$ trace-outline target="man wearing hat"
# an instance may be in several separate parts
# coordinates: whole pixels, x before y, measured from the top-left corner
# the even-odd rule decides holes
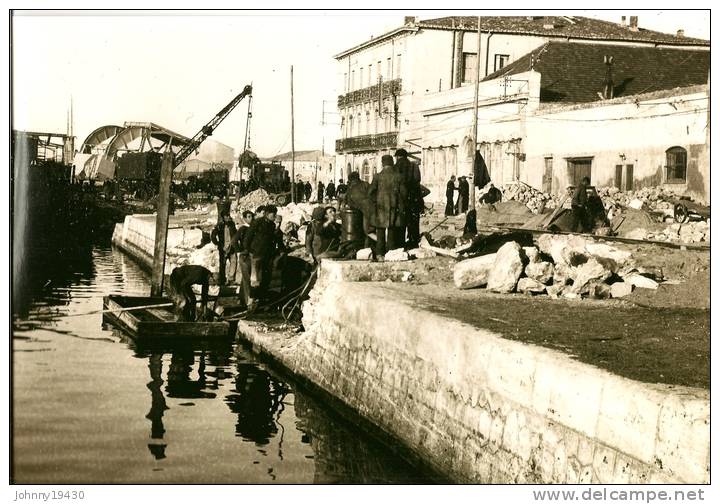
[[[383,155],[382,160],[382,171],[375,176],[370,188],[370,197],[376,207],[376,225],[377,241],[375,253],[378,260],[382,261],[386,252],[402,246],[401,235],[404,231],[407,221],[408,188],[399,169],[395,166],[392,155]]]
[[[407,213],[407,242],[408,248],[413,248],[417,247],[420,239],[420,232],[419,227],[420,215],[424,209],[424,205],[423,196],[421,188],[421,173],[418,165],[409,161],[407,151],[401,147],[395,152],[396,161],[396,165],[408,190]],[[400,234],[401,241],[400,246],[405,246],[405,228]]]
[[[218,216],[217,223],[211,233],[211,241],[218,247],[219,261],[218,283],[223,286],[226,281],[226,251],[225,253],[226,244],[229,244],[237,231],[236,226],[230,215],[230,204],[229,200],[220,200],[217,202]]]

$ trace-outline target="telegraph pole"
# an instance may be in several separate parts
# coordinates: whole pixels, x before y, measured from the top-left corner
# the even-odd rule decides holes
[[[295,191],[295,160],[294,137],[294,105],[293,82],[293,67],[291,64],[290,71],[290,86],[291,108],[291,177],[291,201],[296,204]]]
[[[470,177],[472,181],[470,185],[469,204],[469,209],[475,209],[475,190],[474,169],[475,162],[477,155],[477,140],[478,118],[478,107],[480,71],[480,63],[481,25],[481,18],[479,15],[477,21],[478,26],[477,37],[477,46],[476,69],[474,93],[472,141],[473,151]]]

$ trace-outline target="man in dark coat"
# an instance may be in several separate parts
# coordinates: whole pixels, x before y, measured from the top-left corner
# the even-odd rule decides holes
[[[345,184],[343,179],[339,179],[339,182],[336,188],[336,196],[338,200],[338,207],[341,211],[345,205],[345,199],[347,191],[347,185]]]
[[[200,319],[204,319],[208,299],[209,283],[212,278],[212,273],[207,269],[198,265],[184,265],[173,269],[170,276],[169,285],[169,293],[174,302],[181,321],[191,322],[196,320],[196,308],[197,300],[192,288],[193,285],[201,285],[201,314]]]
[[[319,203],[323,203],[324,201],[324,193],[325,187],[322,181],[318,181],[317,196],[317,202]]]
[[[469,200],[469,184],[465,176],[461,176],[459,179],[459,213],[463,213],[467,212]]]
[[[265,296],[270,279],[272,261],[276,248],[275,218],[277,213],[277,208],[272,205],[266,205],[264,216],[256,218],[246,232],[243,245],[250,255],[251,272],[250,276],[251,296],[253,300],[250,304],[254,304],[254,299]]]
[[[250,210],[245,210],[242,215],[244,222],[238,227],[237,231],[226,248],[226,254],[234,254],[236,258],[236,270],[235,277],[229,279],[230,283],[238,284],[241,288],[240,294],[243,301],[247,306],[251,297],[250,294],[250,274],[251,270],[249,254],[244,247],[244,239],[247,232],[254,219],[255,215]]]
[[[587,192],[587,188],[590,183],[590,179],[584,176],[573,195],[571,203],[573,221],[572,228],[574,232],[586,232],[590,226],[588,225],[587,210],[588,201]]]
[[[331,200],[335,198],[336,194],[336,189],[333,181],[331,180],[328,184],[325,191],[328,199]]]
[[[363,229],[365,236],[365,248],[370,247],[371,241],[368,234],[373,231],[374,213],[374,206],[370,199],[370,184],[360,179],[359,172],[351,172],[348,178],[348,188],[345,197],[345,203],[347,207],[360,212],[362,215]]]
[[[404,183],[408,189],[407,214],[407,227],[408,248],[413,248],[417,247],[420,239],[420,232],[419,227],[420,215],[424,209],[423,195],[421,188],[421,173],[419,167],[416,163],[411,163],[408,159],[408,154],[405,149],[401,148],[395,152],[396,160],[396,165],[403,178]],[[405,246],[405,229],[401,233],[401,246]]]
[[[324,208],[324,213],[322,222],[317,222],[314,231],[313,241],[312,243],[313,257],[317,260],[327,257],[332,257],[332,253],[337,251],[341,238],[341,227],[337,224],[336,217],[336,208],[329,206]]]
[[[491,183],[486,193],[482,195],[479,199],[480,203],[489,204],[493,204],[502,200],[502,193],[499,189],[495,187],[493,183]]]
[[[219,261],[219,266],[218,281],[220,285],[224,285],[226,280],[225,274],[226,270],[226,255],[225,250],[226,246],[231,240],[237,230],[234,222],[230,216],[230,202],[227,200],[221,200],[217,202],[218,212],[218,220],[216,225],[211,232],[211,241],[218,247]]]
[[[454,208],[454,201],[455,181],[455,175],[452,175],[447,183],[446,188],[446,199],[445,216],[451,216],[455,215]]]
[[[304,191],[305,201],[309,203],[311,196],[312,192],[312,188],[311,183],[307,181],[304,186]]]
[[[377,259],[382,261],[387,250],[398,248],[400,240],[400,234],[404,229],[407,223],[407,213],[408,189],[399,170],[394,165],[393,157],[385,154],[382,158],[382,171],[374,177],[370,190],[371,201],[375,201],[376,215],[376,226],[377,238],[376,255]]]

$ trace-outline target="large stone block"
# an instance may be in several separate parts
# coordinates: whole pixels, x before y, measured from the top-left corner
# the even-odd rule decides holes
[[[548,284],[553,279],[554,271],[554,267],[552,263],[545,261],[539,261],[535,262],[530,262],[525,268],[525,272],[526,276],[543,284]]]
[[[603,264],[593,257],[591,257],[587,262],[577,267],[577,272],[572,286],[567,291],[577,294],[583,293],[587,290],[589,282],[602,282],[612,274],[612,270],[607,265]]]
[[[521,253],[523,249],[515,242],[508,242],[501,247],[497,252],[493,266],[489,274],[487,282],[487,289],[497,292],[504,293],[513,292],[523,271],[524,266]]]
[[[495,262],[496,254],[489,254],[461,261],[455,264],[453,275],[454,283],[457,288],[466,289],[485,286],[488,282],[488,278]]]

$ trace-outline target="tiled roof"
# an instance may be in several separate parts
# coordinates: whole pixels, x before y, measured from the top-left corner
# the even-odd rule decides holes
[[[641,28],[635,31],[618,23],[578,16],[481,16],[481,30],[499,33],[506,33],[577,38],[616,41],[625,41],[648,42],[678,45],[697,45],[710,46],[710,42],[706,40],[658,32]],[[451,29],[466,29],[477,30],[477,16],[452,16],[419,21],[415,24],[422,28]]]
[[[320,163],[323,159],[322,151],[318,150],[304,150],[302,151],[295,151],[295,161],[297,162],[310,161],[315,162],[316,160]],[[279,162],[292,160],[292,152],[286,152],[267,159],[269,161],[279,161]]]
[[[584,43],[548,42],[496,72],[485,77],[484,81],[529,71],[534,60],[533,69],[541,74],[541,102],[574,103],[590,102],[599,100],[598,92],[602,91],[606,73],[604,55],[613,56],[612,77],[614,85],[614,96],[618,97],[707,83],[710,60],[710,51]]]

